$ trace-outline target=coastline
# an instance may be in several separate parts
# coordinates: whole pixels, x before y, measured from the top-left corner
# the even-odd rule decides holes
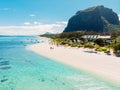
[[[110,56],[106,55],[103,53],[95,54],[97,53],[92,53],[86,52],[90,50],[81,48],[76,48],[60,46],[57,47],[57,46],[46,43],[39,43],[41,44],[36,44],[28,46],[27,45],[27,50],[29,50],[39,54],[47,57],[57,61],[58,62],[71,66],[80,70],[83,70],[89,72],[94,74],[92,75],[97,75],[106,79],[114,82],[119,84],[120,82],[120,58],[114,56]],[[54,49],[50,49],[50,47],[54,47]]]

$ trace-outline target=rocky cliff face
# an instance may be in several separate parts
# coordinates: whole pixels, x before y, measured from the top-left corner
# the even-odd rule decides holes
[[[98,7],[93,7],[80,11],[78,11],[75,15],[70,18],[67,26],[64,31],[64,32],[77,31],[81,31],[79,30],[85,31],[89,31],[102,32],[107,31],[107,26],[108,24],[111,25],[109,24],[114,25],[119,25],[119,19],[116,13],[112,11],[112,9],[107,8],[103,6],[96,6]]]

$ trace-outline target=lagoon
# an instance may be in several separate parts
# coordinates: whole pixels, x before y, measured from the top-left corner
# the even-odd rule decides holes
[[[41,55],[39,55],[31,51],[26,50],[26,46],[29,45],[37,43],[41,43],[45,41],[46,40],[42,38],[37,36],[0,36],[0,90],[120,90],[120,87],[116,85],[114,85],[110,83],[93,76],[83,71],[77,70],[73,68],[54,61],[54,60],[51,59]]]

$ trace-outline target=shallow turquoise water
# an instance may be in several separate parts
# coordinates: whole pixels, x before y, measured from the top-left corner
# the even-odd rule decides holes
[[[41,56],[33,52],[29,51],[26,50],[25,47],[27,45],[35,43],[38,43],[37,39],[38,40],[39,38],[39,42],[44,42],[41,40],[43,39],[34,36],[24,37],[23,36],[19,37],[16,36],[12,37],[2,37],[4,36],[0,37],[0,90],[120,90],[120,87],[116,86],[104,81],[90,75],[82,71],[79,71],[67,66],[63,65],[52,60],[46,57]]]

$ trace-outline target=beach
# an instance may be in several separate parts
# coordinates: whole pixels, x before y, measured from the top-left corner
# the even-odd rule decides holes
[[[34,52],[47,57],[52,59],[58,62],[68,65],[77,69],[86,71],[94,75],[96,75],[102,78],[104,78],[108,80],[112,81],[119,84],[120,82],[120,58],[118,57],[116,57],[112,55],[107,55],[101,52],[99,53],[93,53],[92,54],[92,50],[88,49],[68,47],[52,45],[48,43],[41,43],[39,44],[35,44],[27,46],[27,49]],[[90,51],[91,51],[91,52],[87,52]],[[51,47],[53,48],[50,48]]]

